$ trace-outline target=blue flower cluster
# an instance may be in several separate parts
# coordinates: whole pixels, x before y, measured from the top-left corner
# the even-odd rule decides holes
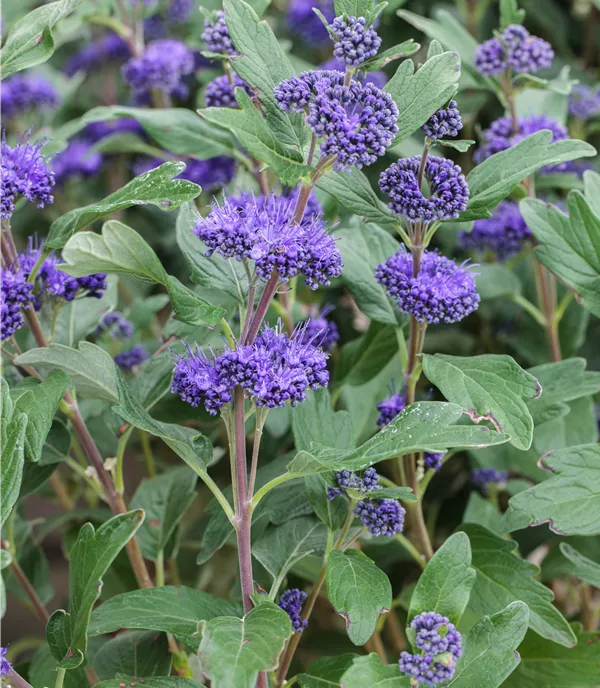
[[[233,108],[237,107],[237,102],[235,98],[235,87],[243,88],[251,97],[253,93],[249,86],[237,75],[233,75],[233,84],[228,75],[221,75],[207,84],[204,95],[206,107],[224,107]]]
[[[340,16],[335,18],[329,29],[337,36],[334,45],[334,57],[341,63],[354,68],[358,67],[363,63],[376,55],[381,45],[381,39],[372,27],[368,26],[364,17],[346,16]]]
[[[226,350],[218,356],[207,357],[197,346],[194,352],[189,345],[185,355],[179,357],[175,364],[172,392],[179,395],[183,401],[193,406],[203,403],[207,411],[213,415],[225,404],[231,401],[233,388],[240,385],[257,405],[271,408],[289,403],[293,406],[304,401],[308,390],[326,386],[329,380],[327,368],[327,356],[319,347],[304,341],[303,328],[299,328],[290,336],[282,332],[282,328],[280,324],[276,328],[264,327],[252,346],[240,345],[233,350]]]
[[[68,76],[72,76],[80,71],[84,72],[88,72],[96,70],[106,64],[111,62],[120,63],[125,61],[132,55],[128,44],[122,37],[115,33],[110,32],[95,40],[82,48],[67,60],[64,67],[64,71]]]
[[[299,35],[308,45],[316,47],[329,43],[329,34],[321,21],[312,9],[314,8],[319,9],[327,21],[331,23],[335,16],[333,0],[291,0],[288,6],[286,18],[286,23],[290,30]]]
[[[439,471],[442,465],[443,458],[444,454],[442,453],[424,452],[423,461],[424,469],[427,470]]]
[[[576,118],[586,121],[600,114],[600,88],[593,88],[584,84],[579,84],[574,86],[569,96],[568,106],[570,115]]]
[[[332,156],[334,169],[347,170],[353,166],[359,168],[373,163],[390,146],[397,131],[398,109],[392,97],[372,84],[353,79],[348,86],[344,85],[344,76],[342,72],[317,70],[306,72],[281,82],[274,89],[276,102],[283,111],[307,112],[305,121],[317,138],[324,139],[320,149],[321,157]]]
[[[122,67],[121,71],[124,79],[132,89],[135,103],[144,104],[148,102],[150,96],[150,92],[154,89],[179,98],[187,98],[188,88],[183,81],[183,77],[192,74],[195,69],[195,60],[192,51],[182,42],[172,39],[163,39],[150,42],[140,57],[132,58]]]
[[[394,419],[406,406],[406,397],[404,393],[396,392],[392,390],[392,394],[381,402],[377,403],[376,407],[380,414],[377,421],[377,425],[381,427],[386,425]]]
[[[45,297],[58,297],[70,302],[79,297],[101,298],[107,286],[105,273],[98,273],[87,276],[73,277],[62,271],[57,267],[64,262],[51,253],[43,262],[36,276],[34,284],[34,310],[40,310]],[[19,258],[21,267],[26,278],[28,277],[41,254],[41,247],[35,247],[32,237],[30,237],[27,250]]]
[[[328,486],[327,499],[331,500],[347,492],[347,490],[352,490],[363,494],[381,489],[378,485],[380,478],[375,469],[371,467],[365,470],[362,477],[357,475],[354,471],[344,470],[338,471],[335,478],[338,487]]]
[[[0,147],[0,217],[4,220],[10,219],[15,209],[15,203],[20,195],[36,205],[39,209],[54,202],[52,190],[55,184],[54,173],[48,168],[47,159],[40,153],[44,142],[30,143],[29,136],[25,134],[12,148],[7,142],[3,131]]]
[[[82,138],[71,140],[66,148],[53,158],[51,162],[57,185],[63,184],[70,179],[95,176],[100,171],[103,161],[103,156],[99,152],[92,150],[92,143]]]
[[[508,471],[491,468],[482,468],[480,469],[476,469],[472,471],[472,481],[476,484],[485,489],[491,484],[506,484],[508,477]]]
[[[499,260],[505,260],[520,252],[524,244],[531,239],[532,235],[521,214],[517,203],[510,201],[502,201],[495,210],[492,217],[488,219],[482,219],[475,221],[472,232],[460,231],[457,236],[459,245],[465,250],[473,250],[483,253],[490,251],[497,255]]]
[[[306,328],[304,331],[304,338],[308,341],[318,342],[321,347],[324,351],[331,352],[335,345],[339,339],[339,332],[335,323],[327,317],[333,308],[332,306],[328,306],[319,311],[315,308],[311,309],[311,313],[310,317],[306,322]]]
[[[188,21],[195,7],[195,3],[194,0],[171,0],[171,1],[167,9],[167,19],[174,24],[183,24]]]
[[[428,224],[434,221],[455,219],[466,209],[469,197],[468,185],[460,167],[446,158],[431,156],[427,158],[424,170],[424,176],[428,183],[430,191],[429,198],[423,194],[418,176],[422,156],[417,155],[410,158],[404,158],[394,163],[386,170],[381,173],[379,183],[381,190],[390,197],[389,207],[397,215],[405,217],[409,221],[416,221]]]
[[[200,160],[193,158],[186,158],[186,167],[176,178],[188,180],[201,186],[204,191],[208,191],[218,189],[228,184],[234,179],[236,171],[236,163],[234,159],[226,156],[218,156],[207,160]],[[142,157],[136,159],[133,165],[133,171],[135,175],[139,175],[157,167],[164,163],[164,159],[149,157]]]
[[[234,258],[239,261],[246,259],[255,261],[257,275],[266,282],[276,268],[282,281],[286,281],[299,274],[304,274],[307,285],[314,289],[320,284],[329,285],[331,279],[340,276],[343,263],[334,239],[327,233],[324,222],[319,216],[306,215],[300,226],[292,221],[296,199],[282,196],[256,197],[246,193],[236,197],[224,198],[222,204],[213,204],[207,217],[198,219],[194,229],[195,234],[208,246],[207,257],[215,252],[227,258]]]
[[[114,360],[118,367],[123,371],[130,371],[142,363],[149,358],[149,352],[141,345],[135,345],[130,349],[114,356]]]
[[[427,137],[434,140],[449,136],[456,137],[458,133],[463,127],[462,119],[460,115],[456,101],[451,100],[446,107],[440,109],[430,117],[423,127],[424,132]]]
[[[293,632],[300,633],[307,626],[308,621],[301,618],[302,606],[307,597],[306,593],[296,588],[292,588],[283,592],[278,603],[279,607],[287,613],[291,620]]]
[[[419,684],[430,686],[435,686],[451,680],[455,674],[456,661],[462,656],[462,637],[453,624],[449,622],[448,618],[434,612],[423,612],[415,617],[410,625],[412,631],[415,635],[414,645],[420,652],[412,654],[403,650],[399,662],[400,671],[415,680]]]
[[[233,55],[236,52],[227,27],[225,19],[225,14],[222,10],[218,10],[215,14],[214,19],[205,18],[204,26],[204,30],[202,34],[202,39],[205,43],[208,50],[214,53]]]
[[[29,308],[33,297],[32,293],[33,285],[27,282],[23,272],[15,268],[4,267],[1,273],[0,280],[0,321],[1,339],[4,340],[12,336],[16,330],[23,326],[25,321],[22,311]]]
[[[133,334],[134,330],[133,323],[126,319],[120,311],[111,311],[104,316],[101,322],[93,333],[95,336],[106,335],[112,339],[121,340],[130,338]]]
[[[511,25],[505,29],[500,38],[493,38],[486,41],[477,49],[474,60],[474,65],[484,75],[497,75],[508,69],[518,72],[534,73],[543,68],[550,68],[554,56],[554,52],[550,44],[546,41],[530,34],[522,25]]]
[[[0,98],[0,106],[3,118],[10,119],[19,114],[32,110],[52,109],[57,107],[59,103],[59,97],[55,88],[48,80],[41,76],[32,74],[15,74],[3,82]]]

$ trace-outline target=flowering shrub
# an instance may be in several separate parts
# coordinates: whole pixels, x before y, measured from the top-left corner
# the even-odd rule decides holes
[[[3,618],[0,683],[15,688],[196,688],[419,688],[593,688],[598,686],[600,597],[600,431],[600,176],[594,171],[600,109],[596,3],[553,3],[548,15],[535,2],[520,10],[517,1],[437,3],[360,0],[121,0],[117,3],[57,0],[29,12],[15,2],[4,18],[2,51],[1,228],[2,401],[0,611]]]

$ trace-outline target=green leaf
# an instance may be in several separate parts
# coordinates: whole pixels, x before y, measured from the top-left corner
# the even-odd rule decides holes
[[[143,688],[198,688],[200,684],[190,679],[178,677],[164,677],[154,676],[145,678],[143,682],[135,680],[138,677],[123,675],[123,674],[114,679],[102,681],[94,686],[94,688],[123,688],[123,686],[139,685],[143,685]]]
[[[195,499],[197,476],[189,468],[184,466],[167,472],[148,480],[143,481],[139,486],[131,501],[131,508],[143,510],[146,516],[144,522],[138,532],[137,538],[144,557],[155,561],[162,551],[166,559],[172,557],[172,547],[167,548],[182,518]]]
[[[532,632],[528,632],[519,648],[521,662],[515,671],[503,684],[503,688],[574,688],[596,688],[598,684],[598,666],[600,662],[600,645],[597,632],[584,633],[576,627],[574,629],[577,636],[577,646],[572,648],[566,648],[544,639]]]
[[[539,567],[523,559],[518,555],[516,543],[505,539],[476,524],[466,524],[459,528],[469,536],[472,552],[472,567],[478,572],[469,602],[469,609],[478,614],[491,614],[500,610],[505,606],[517,600],[525,602],[529,608],[529,626],[540,635],[567,647],[575,645],[575,637],[571,628],[563,616],[552,604],[553,594],[548,588],[534,578],[539,572]]]
[[[467,152],[471,146],[477,142],[475,140],[465,139],[455,140],[457,141],[451,140],[438,139],[434,141],[434,145],[440,145],[444,147],[448,147],[463,153]]]
[[[163,440],[174,452],[178,454],[193,471],[205,481],[207,477],[207,467],[212,458],[212,446],[209,440],[196,430],[175,424],[165,423],[153,419],[134,396],[121,375],[117,376],[118,397],[119,405],[112,407],[114,411],[128,423]]]
[[[357,655],[350,653],[343,654],[319,659],[311,664],[305,672],[296,676],[296,680],[301,688],[339,688],[341,678],[344,673],[352,664]]]
[[[453,680],[449,684],[449,688],[497,688],[518,666],[520,660],[519,653],[515,651],[524,637],[527,630],[529,613],[527,605],[521,601],[516,601],[492,616],[484,616],[479,623],[463,637],[463,653],[457,664]]]
[[[230,617],[221,617],[200,624],[201,638],[198,654],[203,674],[210,679],[212,688],[254,688],[259,672],[277,669],[279,655],[287,639],[292,634],[291,624],[287,613],[271,602],[264,602],[250,611],[244,618]]]
[[[379,616],[392,608],[392,591],[390,582],[386,574],[378,568],[374,562],[362,552],[351,549],[345,552],[333,551],[328,556],[326,579],[329,600],[337,613],[345,618],[348,636],[355,645],[364,645],[369,639],[375,630]]]
[[[402,43],[379,53],[374,57],[366,61],[361,64],[361,70],[370,71],[380,70],[393,61],[411,56],[419,50],[421,46],[412,39],[408,39]]]
[[[367,176],[353,166],[349,172],[332,171],[320,178],[315,186],[331,195],[348,211],[359,216],[370,222],[374,222],[384,225],[389,225],[399,221],[379,198],[372,188]]]
[[[400,245],[388,232],[374,224],[364,224],[355,218],[349,228],[335,233],[338,239],[337,245],[344,262],[342,278],[347,285],[362,312],[376,322],[396,326],[403,320],[403,316],[399,315],[397,309],[390,301],[383,286],[375,278],[375,271],[378,265],[398,251]]]
[[[539,462],[540,467],[554,474],[552,478],[512,497],[509,502],[509,507],[504,516],[502,525],[505,532],[510,532],[530,526],[548,523],[551,530],[562,535],[600,535],[600,444],[588,444],[550,452],[541,458]]]
[[[69,211],[52,223],[45,247],[49,249],[61,249],[76,232],[104,216],[134,206],[149,204],[154,205],[164,210],[175,210],[183,203],[197,197],[201,191],[199,186],[183,179],[173,179],[185,169],[185,164],[180,162],[167,162],[133,179],[123,187],[96,203]]]
[[[260,20],[255,11],[244,0],[224,0],[223,5],[227,26],[238,55],[233,56],[230,61],[234,69],[243,80],[258,91],[258,96],[264,110],[267,126],[271,132],[284,146],[288,146],[301,152],[306,134],[302,115],[295,113],[287,113],[281,110],[275,101],[274,88],[280,82],[293,76],[294,71],[288,58],[268,23]]]
[[[43,446],[50,431],[55,414],[69,382],[68,376],[63,372],[58,370],[51,373],[46,380],[22,394],[15,403],[15,409],[25,414],[28,418],[25,437],[25,457],[30,461],[37,462],[41,458]]]
[[[373,9],[373,0],[334,0],[334,5],[335,15],[338,16],[344,15],[359,17],[366,17]]]
[[[354,445],[351,418],[347,411],[333,411],[330,394],[326,388],[308,392],[306,401],[292,409],[292,425],[296,449],[301,450],[309,450],[312,442],[318,443],[342,449],[351,449]]]
[[[537,258],[563,282],[580,296],[583,306],[600,318],[600,218],[591,208],[582,194],[578,191],[570,191],[567,202],[569,215],[565,215],[556,207],[538,200],[526,199],[519,205],[524,219],[540,244],[535,250]]]
[[[410,679],[405,676],[400,674],[399,669],[397,664],[389,665],[384,665],[378,654],[372,653],[368,655],[356,658],[351,666],[345,672],[341,678],[340,685],[344,688],[393,688],[410,688]]]
[[[361,470],[386,459],[417,451],[446,452],[448,448],[461,447],[481,447],[504,443],[509,440],[507,436],[480,426],[456,425],[465,411],[456,404],[441,402],[417,402],[404,409],[398,416],[372,438],[357,449],[345,452],[332,448],[313,444],[310,455],[313,460],[312,468],[314,472],[345,469],[352,470]],[[291,463],[288,470],[295,473],[297,456]],[[303,457],[304,464],[307,457]]]
[[[179,212],[176,225],[176,235],[177,243],[183,254],[190,272],[190,278],[194,283],[206,288],[221,290],[237,303],[245,304],[247,300],[248,280],[246,272],[242,263],[234,259],[228,259],[215,253],[211,257],[206,256],[207,247],[192,231],[198,215],[192,204],[184,204]]]
[[[595,213],[596,215],[600,216],[600,174],[597,173],[591,170],[586,170],[583,175],[584,185],[584,195],[591,208]]]
[[[275,174],[287,185],[295,185],[299,179],[308,177],[311,168],[305,165],[302,150],[288,146],[271,130],[259,111],[251,101],[247,93],[242,88],[236,88],[236,98],[239,108],[219,108],[215,107],[199,110],[198,114],[209,122],[232,131],[244,149],[253,156],[269,165]]]
[[[489,212],[502,200],[507,197],[522,180],[546,165],[559,163],[595,155],[596,151],[590,144],[579,140],[563,140],[552,143],[552,133],[547,130],[542,130],[524,139],[514,146],[490,157],[474,168],[467,177],[470,193],[470,199],[466,210],[460,216],[460,221],[466,221],[489,217]]]
[[[424,612],[436,612],[448,618],[451,623],[458,625],[467,605],[472,588],[475,582],[476,572],[471,566],[471,550],[469,539],[465,533],[454,533],[434,555],[419,578],[411,598],[408,616],[408,624],[416,616]]]
[[[469,497],[462,521],[464,523],[474,523],[479,524],[491,531],[498,534],[503,534],[500,525],[502,515],[497,505],[493,504],[489,499],[483,497],[477,492],[472,492]]]
[[[15,361],[19,365],[41,366],[50,370],[62,370],[67,374],[78,392],[82,395],[106,400],[114,402],[118,400],[115,365],[109,353],[95,345],[82,340],[77,349],[64,346],[60,344],[53,344],[49,347],[32,349],[20,355]]]
[[[388,326],[373,322],[365,334],[358,338],[342,346],[335,370],[335,384],[344,384],[352,386],[359,386],[373,379],[391,361],[398,351],[398,341],[395,330]]]
[[[77,277],[100,272],[106,272],[128,275],[142,281],[159,283],[166,287],[175,313],[178,319],[191,325],[216,324],[225,313],[224,309],[213,306],[186,287],[176,278],[167,274],[158,257],[148,243],[133,229],[117,221],[108,221],[103,226],[101,235],[91,232],[81,232],[74,235],[66,244],[61,254],[66,264],[60,270]]]
[[[517,0],[500,0],[500,30],[504,30],[509,26],[515,24],[523,24],[525,17],[525,10],[518,8]]]
[[[172,656],[169,650],[168,641],[166,634],[151,632],[136,631],[122,633],[106,642],[94,656],[92,667],[99,681],[113,679],[119,673],[131,675],[137,677],[167,676],[171,669]],[[144,679],[143,686],[147,685]]]
[[[124,117],[134,118],[138,121],[148,136],[155,140],[161,147],[175,155],[192,156],[197,159],[203,160],[222,155],[233,156],[235,148],[231,135],[221,128],[207,122],[188,109],[178,108],[156,109],[123,107],[118,105],[106,107],[97,107],[90,110],[77,122],[81,128],[91,122],[115,120]],[[70,121],[67,127],[74,127]]]
[[[47,638],[55,658],[61,668],[72,669],[82,664],[85,658],[87,643],[88,628],[93,607],[100,595],[103,577],[117,555],[136,532],[144,518],[144,511],[132,511],[112,517],[96,530],[91,523],[87,523],[80,529],[78,537],[70,552],[69,583],[69,613],[59,609],[51,615],[47,631]],[[58,649],[64,650],[63,641],[67,643],[67,652],[57,653]]]
[[[537,398],[542,392],[539,382],[530,374],[521,369],[514,359],[507,355],[490,354],[468,357],[459,357],[437,354],[433,356],[424,354],[422,358],[424,375],[435,385],[449,401],[462,405],[473,422],[490,421],[498,431],[511,435],[510,443],[522,450],[528,450],[532,443],[534,423],[525,401]]]
[[[521,284],[519,278],[507,267],[499,263],[491,263],[477,266],[476,284],[478,293],[483,301],[502,297],[511,297],[521,293]]]
[[[52,29],[60,20],[69,15],[81,0],[58,0],[60,1],[41,6],[27,14],[14,24],[0,53],[0,69],[2,73],[2,80],[17,72],[49,60],[55,49],[55,44]]]
[[[394,142],[396,144],[404,140],[420,129],[435,112],[446,104],[457,92],[461,66],[460,56],[454,52],[446,52],[428,59],[415,73],[414,63],[410,60],[403,62],[392,79],[387,83],[384,89],[392,96],[399,109],[398,130]]]
[[[149,410],[170,391],[173,372],[173,362],[168,353],[162,355],[154,356],[145,363],[139,370],[136,375],[130,382],[130,388],[134,396],[139,399],[144,408]]]
[[[582,554],[567,543],[560,543],[560,552],[570,561],[573,566],[572,575],[593,586],[600,589],[600,565]]]
[[[297,562],[311,554],[322,555],[325,550],[327,538],[327,529],[324,524],[310,517],[302,517],[285,522],[283,525],[276,526],[270,525],[252,547],[252,552],[254,556],[272,576],[274,580],[282,580]]]
[[[10,396],[8,385],[5,380],[1,377],[1,443],[0,466],[0,525],[4,525],[19,497],[24,463],[25,437],[27,422],[27,416],[23,413],[15,412]]]
[[[89,635],[95,636],[113,632],[122,628],[160,631],[174,634],[194,650],[198,648],[199,638],[195,634],[200,621],[239,613],[241,607],[233,602],[215,597],[205,592],[184,586],[165,586],[158,588],[142,589],[124,593],[111,598],[95,609],[90,620]]]
[[[1,571],[10,566],[12,559],[11,554],[6,550],[0,548],[0,619],[5,617],[6,609],[6,591],[3,577]]]
[[[55,684],[56,680],[57,663],[52,654],[48,645],[44,644],[36,650],[29,665],[28,680],[35,688],[50,688]],[[83,666],[67,672],[64,681],[64,688],[81,688],[87,684],[87,679]]]

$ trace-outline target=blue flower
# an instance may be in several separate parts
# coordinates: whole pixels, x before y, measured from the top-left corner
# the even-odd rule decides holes
[[[235,49],[229,33],[225,19],[225,14],[221,9],[215,12],[215,19],[205,19],[204,26],[204,30],[202,34],[202,38],[206,45],[207,49],[211,52],[222,54],[235,54]]]
[[[367,25],[364,17],[340,16],[335,18],[330,27],[336,38],[334,46],[334,57],[341,63],[355,68],[376,55],[381,45],[381,39],[373,28]]]
[[[363,500],[359,501],[353,512],[361,521],[373,536],[385,536],[389,537],[402,532],[404,524],[404,518],[406,511],[396,499],[381,499]]]
[[[440,109],[430,117],[423,127],[425,134],[431,139],[438,139],[446,136],[450,136],[454,137],[458,135],[458,131],[462,129],[463,125],[456,101],[451,100],[446,107]]]
[[[59,97],[55,88],[48,80],[41,76],[32,74],[15,74],[3,82],[0,97],[0,101],[3,117],[9,119],[19,114],[35,109],[39,110],[56,108],[59,103]]]
[[[149,353],[142,345],[136,345],[130,349],[115,356],[114,360],[118,367],[123,371],[130,371],[142,363],[149,358]]]
[[[279,607],[287,613],[291,620],[293,631],[300,634],[307,625],[309,621],[301,619],[302,606],[307,597],[306,593],[296,588],[292,588],[283,592],[278,603]]]

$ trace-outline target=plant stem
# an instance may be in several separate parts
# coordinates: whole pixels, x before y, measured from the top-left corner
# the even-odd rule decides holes
[[[63,688],[64,681],[66,674],[66,669],[60,668],[57,671],[56,681],[55,684],[55,688]]]
[[[256,424],[251,463],[251,467],[248,490],[249,499],[251,500],[253,495],[256,478],[258,463],[259,450],[265,422],[268,414],[268,408],[257,407],[256,412]]]
[[[147,472],[149,477],[152,478],[156,476],[156,467],[154,457],[151,446],[150,438],[147,432],[139,430],[139,435],[143,453],[144,455]]]
[[[553,275],[534,256],[533,260],[538,301],[544,314],[546,323],[545,327],[549,353],[552,361],[557,362],[562,359],[557,319],[555,315],[557,306],[556,281]]]
[[[235,525],[238,549],[238,557],[244,612],[248,613],[252,608],[253,581],[251,551],[251,502],[248,496],[248,482],[246,458],[245,416],[244,403],[244,390],[238,385],[234,391],[234,424],[237,497],[235,517]]]
[[[372,636],[365,645],[365,648],[370,652],[375,652],[380,658],[384,664],[388,664],[388,659],[382,639],[381,634],[379,630],[375,630]]]
[[[423,558],[421,554],[413,544],[402,534],[398,534],[393,537],[407,551],[418,565],[424,570],[426,563]]]
[[[160,550],[157,554],[155,562],[155,581],[156,587],[163,587],[165,584],[165,579],[164,556],[164,551]]]
[[[34,609],[36,614],[44,626],[47,624],[50,614],[39,597],[34,587],[25,574],[18,562],[15,553],[9,566],[9,567],[21,587],[29,599]]]
[[[123,472],[124,456],[127,444],[133,430],[133,426],[129,426],[119,439],[118,444],[116,460],[115,477],[114,476],[115,488],[120,495],[124,495],[124,477]]]
[[[511,298],[516,304],[521,306],[541,327],[546,327],[546,319],[544,315],[537,307],[524,297],[520,294],[513,294]]]

